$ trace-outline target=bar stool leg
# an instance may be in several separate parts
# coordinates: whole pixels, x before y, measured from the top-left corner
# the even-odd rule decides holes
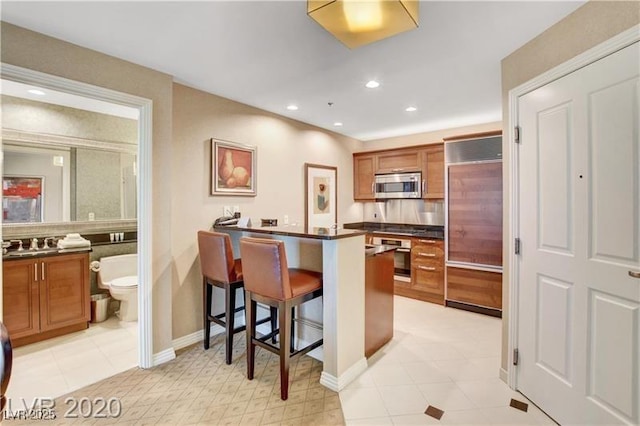
[[[291,321],[290,319],[291,325],[291,335],[290,350],[292,354],[295,350],[295,325],[294,321],[295,315],[295,307],[292,307],[291,310]]]
[[[226,337],[226,364],[229,365],[232,361],[232,352],[234,332],[235,312],[236,290],[230,286],[225,286],[225,329]]]
[[[247,324],[246,325],[246,336],[247,342],[246,346],[247,354],[247,379],[252,380],[254,376],[255,358],[255,345],[253,341],[256,333],[256,302],[252,300],[250,293],[245,291],[245,311]]]
[[[210,318],[211,314],[212,294],[212,286],[207,283],[207,279],[203,276],[203,308],[204,330],[204,349],[208,350],[210,346],[210,326],[211,322]]]
[[[277,328],[277,308],[275,307],[270,307],[270,318],[271,330],[272,332],[276,330]],[[272,343],[276,344],[276,335],[274,334],[272,338]]]
[[[279,350],[280,362],[281,398],[283,400],[288,400],[289,375],[289,371],[291,336],[291,325],[290,310],[286,302],[279,302],[279,322],[280,330],[279,334],[280,338],[280,346]]]

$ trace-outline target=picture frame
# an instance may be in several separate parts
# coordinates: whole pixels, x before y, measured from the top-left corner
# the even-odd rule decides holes
[[[4,176],[3,178],[3,185],[2,202],[4,223],[42,223],[44,220],[44,176]]]
[[[318,228],[329,228],[334,227],[337,223],[337,167],[315,164],[305,163],[305,229]]]
[[[211,195],[246,196],[257,196],[257,147],[211,138]]]

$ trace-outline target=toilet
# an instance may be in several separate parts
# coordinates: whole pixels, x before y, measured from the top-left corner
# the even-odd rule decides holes
[[[108,289],[113,298],[120,301],[120,309],[116,314],[121,321],[136,321],[138,309],[137,303],[138,295],[137,254],[123,255],[104,257],[99,260],[100,265],[98,271],[98,288]]]

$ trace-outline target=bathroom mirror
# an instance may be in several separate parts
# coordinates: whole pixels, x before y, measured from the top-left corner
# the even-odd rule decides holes
[[[3,172],[3,225],[31,225],[74,222],[113,221],[135,221],[137,216],[137,183],[138,111],[132,108],[51,90],[47,90],[2,79],[3,94],[0,98],[2,106],[2,149],[4,157]]]
[[[60,145],[43,145],[39,143],[3,139],[4,160],[2,208],[3,207],[3,224],[30,223],[54,223],[74,221],[88,221],[128,219],[137,219],[136,154],[127,149],[98,149],[88,146]]]

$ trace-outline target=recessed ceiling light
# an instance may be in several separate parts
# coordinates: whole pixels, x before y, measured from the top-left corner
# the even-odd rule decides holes
[[[290,104],[292,105],[288,105],[286,108],[291,111],[294,111],[298,110],[298,106],[296,105]]]
[[[343,123],[341,122],[334,122],[334,126],[339,127],[343,125]]]
[[[413,106],[410,106],[405,109],[406,112],[413,112],[417,110],[417,108]]]
[[[380,86],[380,83],[378,81],[372,80],[368,82],[364,85],[368,88],[376,88]]]
[[[44,91],[36,89],[32,89],[28,90],[28,93],[40,96],[42,96],[46,94]]]

